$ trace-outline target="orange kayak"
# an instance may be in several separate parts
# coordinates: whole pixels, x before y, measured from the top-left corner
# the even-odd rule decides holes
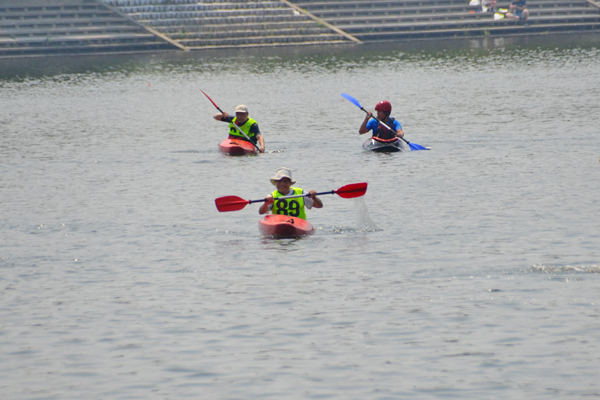
[[[315,229],[308,221],[298,218],[284,215],[274,214],[269,214],[263,219],[259,221],[259,229],[262,236],[274,236],[282,238],[287,238],[308,235],[314,233]]]
[[[231,155],[251,155],[256,153],[257,151],[256,147],[250,142],[239,139],[225,139],[219,143],[219,150],[223,153]]]

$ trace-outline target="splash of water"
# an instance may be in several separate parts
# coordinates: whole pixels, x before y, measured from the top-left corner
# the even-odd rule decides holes
[[[370,218],[368,208],[365,202],[363,197],[359,197],[354,199],[354,203],[356,211],[356,220],[357,230],[361,231],[370,232],[382,230],[382,228],[380,227]]]
[[[531,267],[531,271],[536,272],[554,273],[559,272],[571,272],[594,273],[600,273],[600,267],[596,265],[589,265],[573,266],[569,265],[565,266],[547,265],[539,264]]]

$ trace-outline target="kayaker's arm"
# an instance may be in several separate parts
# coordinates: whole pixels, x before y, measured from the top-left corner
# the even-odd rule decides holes
[[[214,115],[214,119],[218,120],[216,121],[221,121],[228,122],[227,120],[228,116],[229,116],[227,112],[222,112],[224,113],[217,113]]]
[[[260,145],[259,151],[262,153],[265,151],[265,145],[264,140],[261,134],[260,134],[256,136]]]
[[[366,117],[361,125],[359,129],[359,134],[364,134],[368,132],[367,127],[366,127],[368,122],[372,116],[372,114],[370,111],[366,111]]]
[[[318,208],[322,208],[323,206],[323,204],[321,200],[316,196],[317,192],[314,190],[310,190],[309,192],[309,196],[314,202],[313,207]]]
[[[259,208],[259,214],[264,214],[268,212],[269,210],[268,206],[274,203],[274,201],[272,195],[269,195],[265,197],[265,201]]]
[[[401,138],[405,135],[404,134],[402,129],[398,129],[397,131],[397,135],[396,136],[400,138]]]

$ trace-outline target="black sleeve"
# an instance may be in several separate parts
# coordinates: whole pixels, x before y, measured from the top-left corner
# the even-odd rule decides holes
[[[250,133],[253,133],[255,135],[260,135],[261,133],[258,126],[258,123],[254,123],[250,128]]]

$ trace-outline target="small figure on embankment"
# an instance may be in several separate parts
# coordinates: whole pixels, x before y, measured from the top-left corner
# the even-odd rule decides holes
[[[505,14],[507,18],[518,19],[525,24],[527,20],[529,14],[528,10],[526,6],[526,0],[513,0],[509,7],[509,11]]]

